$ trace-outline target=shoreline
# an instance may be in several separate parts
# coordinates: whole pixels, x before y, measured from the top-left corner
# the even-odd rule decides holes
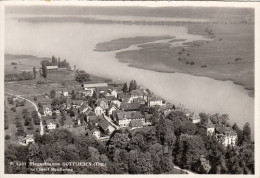
[[[248,93],[249,96],[253,98],[254,98],[254,92],[255,92],[254,88],[250,88],[250,87],[238,82],[236,82],[230,79],[224,79],[216,78],[204,75],[195,74],[182,72],[178,71],[165,71],[153,69],[147,68],[140,66],[139,66],[132,64],[128,64],[130,63],[120,61],[120,60],[119,58],[119,62],[126,63],[127,63],[129,67],[133,67],[138,69],[149,70],[147,71],[152,71],[160,73],[170,73],[168,74],[173,73],[171,74],[176,73],[184,74],[189,75],[190,75],[198,77],[203,77],[212,79],[225,82],[225,81],[229,81],[236,85],[243,87]]]

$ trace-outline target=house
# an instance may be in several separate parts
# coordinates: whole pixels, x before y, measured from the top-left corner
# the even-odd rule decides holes
[[[71,103],[73,108],[81,108],[79,107],[83,104],[83,100],[73,100]]]
[[[114,89],[109,93],[116,98],[117,98],[117,94],[118,94],[116,90]]]
[[[144,99],[146,102],[148,99],[148,94],[140,89],[137,89],[132,91],[131,90],[130,95],[132,99],[140,97]]]
[[[121,102],[118,100],[112,100],[110,104],[113,104],[118,106],[119,108],[121,106]]]
[[[132,120],[129,125],[130,127],[134,128],[138,127],[142,127],[143,125],[142,121],[140,120]]]
[[[51,105],[43,105],[43,114],[44,112],[43,116],[51,116],[52,114]]]
[[[104,114],[104,111],[102,107],[98,106],[97,106],[94,111],[97,116]]]
[[[114,100],[117,100],[117,98],[115,98],[115,96],[108,95],[110,96],[105,96],[105,99],[109,101],[110,102]]]
[[[112,105],[108,108],[107,113],[108,116],[112,116],[113,111],[117,111],[119,108],[118,109],[117,105]]]
[[[197,114],[199,113],[192,113],[189,118],[192,122],[192,123],[196,124],[194,123],[200,123],[200,119],[201,119],[199,115]]]
[[[128,103],[122,102],[121,105],[121,109],[125,111],[138,111],[140,106],[142,105],[139,103]]]
[[[235,146],[237,138],[237,133],[231,128],[223,126],[219,127],[216,127],[215,130],[215,134],[217,139],[226,147],[229,145],[234,146]]]
[[[51,130],[56,129],[56,123],[55,122],[51,120],[48,120],[46,121],[48,130]]]
[[[92,84],[83,84],[82,86],[84,90],[89,92],[89,96],[93,96],[93,94],[96,88],[103,87],[108,87],[108,84],[106,83],[94,83]]]
[[[66,118],[68,119],[64,120],[64,125],[61,127],[66,128],[72,128],[74,125],[74,123],[71,118]]]
[[[151,106],[149,107],[154,106],[162,106],[163,104],[163,100],[160,98],[156,96],[152,96],[152,97],[148,99],[148,106]]]
[[[94,128],[87,133],[89,133],[95,137],[97,139],[101,138],[100,137],[100,131],[96,128]]]
[[[112,126],[111,125],[107,120],[104,119],[100,121],[98,125],[99,125],[99,126],[104,132],[108,132],[108,134],[110,134],[114,132],[115,128]]]
[[[99,116],[87,116],[87,122],[92,124],[94,126],[98,126],[98,124],[101,119]]]
[[[56,65],[54,66],[46,66],[47,70],[51,70],[50,71],[54,70],[58,70],[58,66]]]
[[[83,104],[78,108],[78,112],[81,114],[82,114],[88,111],[89,110],[91,110],[89,106],[85,104]]]
[[[108,100],[104,98],[100,98],[98,99],[97,100],[97,105],[101,107],[105,110],[106,109],[108,109]]]
[[[143,125],[145,122],[145,117],[141,114],[142,113],[138,111],[128,112],[122,111],[118,111],[116,114],[116,121],[119,126],[128,126],[132,120],[140,120],[142,123]]]
[[[117,99],[118,97],[119,101],[126,101],[127,100],[128,101],[131,97],[132,96],[128,93],[121,92],[117,94]]]
[[[21,139],[19,143],[24,146],[26,146],[30,143],[34,143],[34,136],[32,135],[27,135],[27,136]]]
[[[134,98],[129,101],[131,101],[136,103],[145,104],[146,104],[146,101],[141,97],[137,97],[139,98]]]

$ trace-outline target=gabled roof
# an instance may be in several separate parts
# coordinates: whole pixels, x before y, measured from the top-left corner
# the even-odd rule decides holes
[[[153,96],[149,98],[149,101],[158,101],[163,99],[157,96]]]
[[[110,124],[109,122],[105,120],[101,120],[98,125],[105,131],[106,131]]]
[[[52,69],[58,69],[58,66],[56,65],[54,66],[46,66],[47,70]]]
[[[89,113],[88,111],[86,115],[89,116],[96,116],[96,115],[93,111],[89,111]]]
[[[114,107],[116,110],[119,109],[117,105],[113,104],[112,103],[108,109],[109,110],[107,111],[112,110],[110,109]]]
[[[124,118],[131,119],[135,119],[142,118],[144,117],[142,113],[138,111],[137,112],[135,111],[127,111],[129,112],[122,111],[118,111],[117,114],[117,119],[119,120],[123,120]]]
[[[103,121],[103,118],[99,116],[90,116],[88,117],[89,121],[90,122],[95,123],[99,123],[102,119]]]
[[[141,103],[145,103],[145,100],[141,97],[137,97],[139,98],[135,98],[134,97],[133,102]]]
[[[135,90],[134,90],[130,92],[132,96],[133,95],[142,96],[144,95],[144,92],[138,89],[137,89]]]
[[[138,110],[141,104],[139,103],[128,103],[122,102],[121,104],[121,108],[125,110]]]
[[[129,93],[120,92],[119,94],[118,92],[118,98],[130,98],[131,97]]]
[[[92,84],[83,84],[83,87],[86,88],[91,88],[102,87],[106,87],[109,85],[106,83],[94,83]]]
[[[131,115],[132,118],[134,119],[143,118],[144,116],[141,112],[137,111],[136,112],[132,112]]]
[[[95,101],[97,101],[97,103],[104,102],[107,104],[108,102],[109,101],[105,98],[99,98]]]

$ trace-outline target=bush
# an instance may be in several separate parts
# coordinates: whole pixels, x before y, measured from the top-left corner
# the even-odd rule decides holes
[[[7,140],[9,140],[11,138],[10,135],[6,135],[5,138]]]
[[[15,62],[11,62],[11,65],[19,65]]]
[[[35,98],[32,100],[37,101],[37,97],[33,97]]]
[[[4,80],[7,81],[16,81],[29,80],[33,80],[34,77],[32,73],[31,72],[27,72],[23,71],[25,72],[19,73],[6,74]]]
[[[79,71],[76,75],[75,80],[82,83],[83,82],[90,81],[90,75],[88,74],[84,71]]]
[[[191,63],[190,61],[190,65],[194,65],[196,63],[192,61]]]

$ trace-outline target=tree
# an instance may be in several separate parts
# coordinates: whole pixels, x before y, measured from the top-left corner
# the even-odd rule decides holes
[[[55,98],[56,94],[56,91],[55,90],[51,90],[50,94],[50,98]]]
[[[29,130],[33,130],[34,128],[34,126],[32,122],[30,122],[27,128]]]
[[[52,119],[56,120],[57,119],[57,115],[56,112],[53,112],[52,115]]]
[[[37,74],[35,66],[33,68],[33,72],[34,80],[36,78],[36,74]]]
[[[31,114],[31,116],[35,125],[40,125],[40,119],[38,115],[37,111],[33,111]]]
[[[202,154],[203,155],[207,155],[207,150],[206,150],[203,142],[200,136],[193,136],[185,134],[182,134],[179,138],[177,142],[176,152],[175,156],[175,160],[178,165],[183,168],[192,169],[190,168],[197,169],[196,164],[199,160]]]
[[[125,149],[127,145],[128,141],[128,134],[126,133],[116,132],[115,134],[111,136],[110,140],[108,142],[108,152],[111,154],[113,154],[116,149]]]
[[[130,84],[129,85],[129,92],[130,92],[137,89],[137,84],[135,80],[131,80]]]
[[[90,75],[84,71],[80,71],[76,73],[76,75],[75,80],[81,83],[84,82],[90,81]]]
[[[42,68],[42,76],[45,78],[47,78],[47,68],[45,63],[43,61]]]
[[[53,55],[52,57],[52,63],[53,65],[57,65],[57,60]]]
[[[232,126],[232,129],[236,132],[238,137],[237,144],[238,145],[240,146],[242,144],[243,140],[243,133],[241,129],[240,129],[236,123]]]
[[[31,122],[31,118],[32,117],[28,116],[25,118],[24,125],[24,126],[28,126]]]
[[[21,125],[20,125],[17,130],[17,131],[16,135],[19,136],[25,136],[26,135],[24,131],[24,127]]]
[[[47,124],[46,120],[43,120],[43,126],[46,126]]]
[[[246,142],[250,142],[251,140],[251,128],[249,123],[248,122],[246,123],[245,124],[243,128],[243,141]]]
[[[122,91],[125,93],[129,90],[128,89],[127,83],[128,82],[124,83]]]

